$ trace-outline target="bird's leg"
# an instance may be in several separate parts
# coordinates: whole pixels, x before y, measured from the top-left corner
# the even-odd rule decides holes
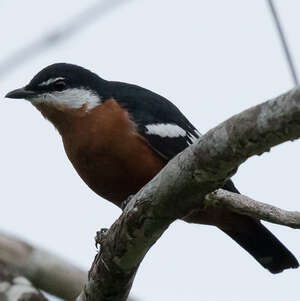
[[[101,243],[102,245],[103,238],[107,232],[109,230],[106,228],[102,228],[101,230],[96,232],[96,235],[94,239],[95,239],[95,245],[98,250],[98,246],[100,246],[101,249]]]
[[[128,204],[134,196],[134,194],[130,195],[126,198],[128,199],[125,199],[121,204],[121,208],[123,212],[124,210]]]

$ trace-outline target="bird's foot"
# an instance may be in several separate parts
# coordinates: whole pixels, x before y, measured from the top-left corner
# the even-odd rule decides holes
[[[128,204],[132,199],[134,196],[134,194],[130,195],[126,198],[128,199],[125,199],[121,204],[121,208],[123,212],[124,210]]]
[[[104,235],[107,233],[108,229],[106,228],[102,228],[101,230],[96,232],[96,235],[94,239],[95,239],[95,245],[98,250],[98,246],[100,246],[100,248],[103,240]]]

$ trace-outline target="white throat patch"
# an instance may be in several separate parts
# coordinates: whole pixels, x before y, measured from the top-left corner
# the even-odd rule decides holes
[[[74,109],[78,109],[85,105],[86,105],[86,110],[88,111],[92,109],[101,103],[101,98],[96,94],[89,90],[82,88],[71,88],[61,91],[55,91],[51,92],[43,93],[36,97],[28,99],[33,105],[45,103],[46,104],[55,105],[67,108]]]

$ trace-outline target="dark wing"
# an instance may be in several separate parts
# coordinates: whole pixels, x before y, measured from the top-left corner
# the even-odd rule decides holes
[[[124,107],[130,114],[132,119],[138,127],[138,132],[149,142],[150,146],[167,160],[171,159],[190,145],[202,135],[197,130],[178,109],[177,107],[165,98],[155,93],[141,87],[133,85],[117,82],[110,82],[111,86],[106,98],[114,97],[122,107]],[[222,188],[232,192],[239,193],[231,180],[228,180]]]
[[[196,129],[179,110],[175,105],[163,97],[146,89],[133,85],[116,82],[109,82],[112,86],[111,95],[117,100],[120,105],[128,111],[132,119],[138,127],[138,132],[150,143],[151,147],[168,160],[172,158],[191,144],[201,135]]]

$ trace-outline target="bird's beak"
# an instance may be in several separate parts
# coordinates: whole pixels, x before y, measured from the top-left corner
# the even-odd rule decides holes
[[[19,99],[27,99],[36,96],[36,92],[32,91],[26,89],[26,87],[22,87],[24,88],[21,88],[14,90],[10,92],[5,95],[6,98]]]

